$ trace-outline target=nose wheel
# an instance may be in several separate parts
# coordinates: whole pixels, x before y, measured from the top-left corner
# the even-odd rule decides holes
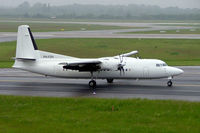
[[[169,87],[172,87],[173,83],[170,79],[167,83],[168,88]]]

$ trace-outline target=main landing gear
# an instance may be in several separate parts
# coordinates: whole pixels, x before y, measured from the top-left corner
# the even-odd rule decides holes
[[[93,89],[97,88],[96,87],[96,81],[95,80],[91,80],[90,82],[89,80],[89,87]]]
[[[88,83],[90,89],[94,90],[93,91],[93,95],[97,94],[96,93],[95,91],[96,85],[96,81],[92,79],[93,80],[89,81],[89,85]]]
[[[113,80],[115,79],[110,78],[106,79],[107,81],[107,83],[113,83]]]
[[[91,81],[89,81],[89,85],[88,83],[89,87],[93,90],[93,95],[97,94],[96,93],[95,90],[96,86],[96,82],[93,78],[93,72],[91,72]]]

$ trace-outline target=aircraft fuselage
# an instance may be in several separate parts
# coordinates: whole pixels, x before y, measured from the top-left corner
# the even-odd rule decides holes
[[[99,79],[105,79],[109,78],[118,79],[149,79],[166,78],[175,76],[180,74],[184,72],[178,68],[167,66],[166,63],[160,60],[150,59],[141,59],[128,57],[124,57],[125,62],[126,64],[124,67],[124,71],[122,72],[109,65],[109,62],[112,61],[110,64],[114,64],[113,59],[115,62],[115,59],[112,58],[114,57],[108,57],[106,58],[101,58],[99,59],[103,61],[102,62],[108,61],[108,64],[106,64],[107,66],[111,68],[112,69],[102,69],[98,71],[93,72],[93,77]],[[70,59],[39,59],[35,61],[26,61],[26,63],[23,62],[25,61],[19,61],[15,64],[15,68],[17,68],[49,76],[52,76],[66,78],[86,78],[90,79],[91,77],[91,72],[81,72],[77,70],[63,69],[63,65],[59,65],[60,62],[66,62]],[[116,58],[116,63],[119,60],[117,59]]]

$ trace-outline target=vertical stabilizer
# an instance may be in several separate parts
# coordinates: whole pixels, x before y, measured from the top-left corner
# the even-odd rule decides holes
[[[37,56],[35,55],[37,54],[36,50],[38,50],[37,46],[34,39],[30,29],[28,25],[22,25],[18,27],[17,43],[16,54],[16,58],[25,59],[36,59]]]

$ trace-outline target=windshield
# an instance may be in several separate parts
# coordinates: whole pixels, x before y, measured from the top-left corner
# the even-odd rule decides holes
[[[165,63],[159,63],[161,64],[156,64],[156,67],[160,67],[167,66],[167,64]]]

